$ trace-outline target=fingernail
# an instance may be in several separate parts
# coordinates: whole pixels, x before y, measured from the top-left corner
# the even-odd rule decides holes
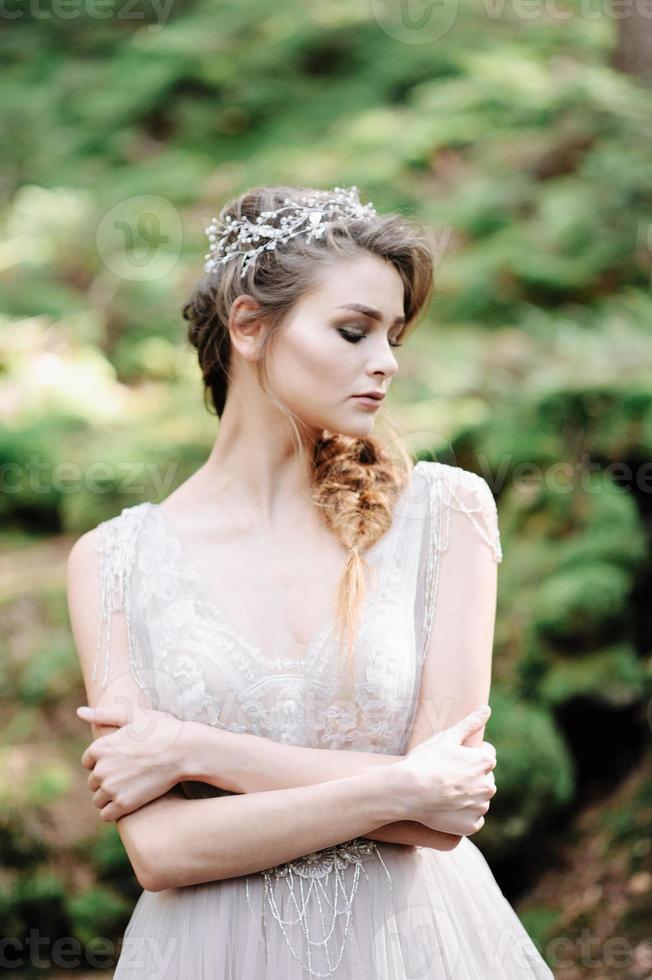
[[[490,711],[490,706],[488,705],[483,705],[477,710],[477,714],[481,716],[488,714]]]
[[[92,713],[92,709],[87,706],[81,706],[76,709],[78,714],[82,716],[88,716]]]

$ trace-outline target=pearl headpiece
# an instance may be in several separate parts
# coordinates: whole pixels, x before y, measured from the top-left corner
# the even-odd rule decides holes
[[[249,218],[235,219],[229,215],[222,221],[214,216],[205,230],[209,240],[209,251],[205,256],[205,271],[210,272],[238,255],[244,255],[241,277],[245,275],[248,267],[261,251],[273,249],[299,235],[305,235],[307,241],[322,238],[329,221],[345,218],[358,219],[375,217],[377,212],[371,203],[361,204],[357,187],[353,185],[349,189],[335,187],[328,197],[311,196],[300,202],[286,197],[282,206],[272,211],[263,211],[253,222]],[[281,214],[278,228],[268,222]],[[251,247],[251,243],[262,240],[261,244]]]

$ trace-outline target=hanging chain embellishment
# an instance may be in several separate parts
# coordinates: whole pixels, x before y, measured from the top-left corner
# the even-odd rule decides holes
[[[496,562],[500,563],[503,558],[500,538],[496,503],[490,487],[480,475],[457,467],[435,462],[425,466],[426,477],[429,483],[429,509],[431,532],[431,540],[428,555],[425,578],[426,610],[424,636],[421,652],[421,663],[427,654],[438,589],[440,568],[440,555],[447,550],[450,544],[450,517],[453,510],[463,513],[469,518],[483,540],[489,547]],[[472,488],[476,493],[479,503],[474,507],[467,506],[457,488],[463,483]]]
[[[259,872],[264,878],[264,933],[268,959],[270,955],[267,920],[268,908],[280,927],[291,953],[312,976],[323,978],[333,976],[341,961],[350,931],[353,900],[358,888],[361,871],[369,878],[361,863],[366,855],[374,855],[379,859],[388,881],[390,901],[393,909],[392,878],[375,841],[362,837],[337,844]],[[308,912],[310,900],[314,894],[317,901],[322,929],[322,938],[314,941],[309,934]],[[276,901],[277,890],[286,885],[296,913],[296,918],[283,918]],[[333,934],[338,918],[346,914],[346,923],[338,955],[333,963],[328,943]],[[299,925],[307,951],[307,961],[295,950],[286,927]],[[327,959],[327,972],[319,972],[312,967],[313,947],[322,947]],[[325,885],[331,873],[335,874],[334,896],[332,902]],[[348,895],[346,889],[345,870],[354,865],[353,879]],[[332,913],[332,919],[327,929],[322,899]],[[245,883],[246,899],[251,909],[248,876]],[[298,903],[295,891],[295,875],[299,882],[300,899]],[[343,895],[344,908],[338,907],[338,891]]]

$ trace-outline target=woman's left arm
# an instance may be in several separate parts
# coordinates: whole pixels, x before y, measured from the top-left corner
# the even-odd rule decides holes
[[[489,701],[497,587],[497,562],[500,558],[496,512],[491,490],[485,481],[466,482],[464,471],[455,493],[462,510],[450,509],[448,547],[439,557],[439,583],[428,646],[423,664],[419,696],[407,750],[454,724],[470,711]],[[247,793],[311,785],[350,776],[399,761],[403,756],[380,753],[296,746],[247,733],[236,733],[194,721],[181,722],[163,713],[152,712],[164,729],[161,743],[167,745],[164,757],[158,754],[158,767],[170,785],[187,780],[198,780],[233,793]],[[380,840],[448,850],[460,839],[409,820],[383,826],[367,836]],[[120,773],[115,772],[127,789],[145,781],[137,771],[139,755],[151,776],[156,753],[127,753]],[[84,717],[96,725],[124,725],[116,709],[97,707]],[[98,757],[96,739],[82,756],[82,763],[91,769]],[[483,736],[481,729],[466,744],[481,745]],[[117,819],[121,814],[114,808],[104,819]],[[167,718],[175,737],[166,735]],[[125,744],[129,733],[123,730]]]
[[[94,725],[113,726],[118,731],[94,740],[82,754],[82,765],[91,770],[101,761],[97,777],[90,779],[89,785],[96,793],[96,805],[101,806],[103,819],[114,820],[142,806],[180,781],[198,780],[233,793],[248,793],[312,785],[355,775],[399,761],[404,756],[369,752],[302,747],[246,733],[235,733],[202,723],[179,720],[165,712],[147,711],[127,723],[124,709],[121,705],[78,709],[78,713]],[[434,830],[415,821],[404,820],[385,825],[365,836],[381,841],[448,850],[459,841],[454,835]],[[112,802],[109,794],[98,792],[105,780],[122,802]]]
[[[456,723],[469,712],[489,701],[497,596],[497,565],[502,560],[496,507],[492,492],[486,481],[461,469],[454,482],[453,503],[448,508],[447,548],[439,556],[438,582],[430,635],[424,657],[419,698],[408,743],[407,750]],[[477,746],[483,743],[484,729],[480,729],[466,740],[465,745]]]

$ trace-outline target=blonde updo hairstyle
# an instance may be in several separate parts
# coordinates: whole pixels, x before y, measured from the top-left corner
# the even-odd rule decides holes
[[[260,252],[241,277],[243,256],[238,256],[204,274],[183,307],[183,318],[189,322],[188,340],[196,350],[203,378],[205,407],[221,418],[228,396],[231,353],[229,319],[232,303],[242,293],[254,298],[259,310],[242,313],[250,321],[262,319],[266,327],[259,359],[256,363],[260,384],[279,409],[288,417],[299,455],[304,457],[303,423],[273,391],[266,368],[266,354],[282,328],[285,317],[303,295],[316,287],[330,266],[367,252],[391,263],[403,279],[405,325],[399,337],[404,338],[432,296],[434,265],[434,242],[431,229],[401,215],[390,213],[374,217],[331,219],[321,239],[307,242],[302,234],[275,248]],[[394,503],[407,482],[413,464],[396,439],[394,459],[378,436],[358,438],[325,432],[314,444],[309,465],[314,501],[324,521],[349,553],[339,585],[336,610],[340,653],[345,635],[350,659],[365,592],[364,568],[371,568],[362,555],[391,527]],[[219,220],[247,218],[254,222],[260,213],[282,207],[286,198],[300,202],[307,196],[328,197],[330,192],[301,187],[268,186],[251,189],[224,205],[219,213]],[[278,217],[265,222],[278,225]]]

